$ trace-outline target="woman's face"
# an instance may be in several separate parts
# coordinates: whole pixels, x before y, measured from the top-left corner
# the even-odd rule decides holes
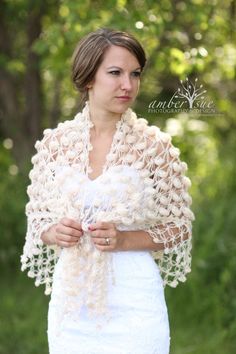
[[[90,83],[92,87],[89,90],[89,102],[95,108],[105,110],[117,114],[122,114],[134,101],[138,93],[140,81],[141,67],[135,56],[125,48],[112,45],[114,46],[109,47],[105,54],[104,58],[96,73],[94,80]]]

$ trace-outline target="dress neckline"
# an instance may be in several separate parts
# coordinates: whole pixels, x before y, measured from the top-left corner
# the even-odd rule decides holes
[[[89,175],[93,170],[90,164],[89,153],[93,148],[90,138],[90,131],[94,124],[91,119],[90,114],[89,103],[90,102],[86,101],[85,106],[82,112],[85,118],[87,123],[87,127],[85,137],[86,140],[84,145],[86,149],[86,169],[85,173],[87,178],[90,182],[94,182],[102,177],[108,168],[114,160],[116,156],[118,151],[117,147],[124,136],[126,132],[122,129],[125,123],[127,123],[130,121],[132,112],[131,108],[129,108],[122,114],[120,119],[116,123],[116,127],[108,153],[106,154],[105,161],[102,167],[102,172],[98,176],[94,178],[90,178]]]

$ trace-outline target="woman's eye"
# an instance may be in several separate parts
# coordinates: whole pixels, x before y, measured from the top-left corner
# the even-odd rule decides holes
[[[118,70],[113,70],[108,73],[115,76],[119,76],[120,75],[120,71]],[[140,77],[141,73],[142,72],[136,71],[134,72],[133,73],[132,71],[131,76],[136,77]]]
[[[115,70],[108,72],[113,75],[119,75],[120,73],[120,71],[118,70]]]
[[[137,71],[138,72],[134,72],[131,74],[135,77],[140,77],[141,76],[141,72]]]

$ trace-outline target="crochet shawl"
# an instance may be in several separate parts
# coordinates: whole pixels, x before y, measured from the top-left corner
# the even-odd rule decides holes
[[[154,243],[163,245],[163,251],[150,251],[160,270],[164,285],[175,287],[179,281],[184,282],[191,266],[191,222],[195,219],[190,209],[191,199],[188,193],[188,188],[191,184],[189,178],[184,175],[188,165],[179,159],[179,150],[172,145],[170,136],[155,126],[149,126],[146,120],[138,117],[130,108],[122,115],[116,126],[116,131],[100,177],[104,187],[101,194],[98,190],[90,208],[86,204],[86,179],[92,170],[89,164],[89,151],[93,148],[90,142],[90,130],[93,124],[90,118],[88,101],[83,110],[72,120],[59,123],[56,129],[46,129],[42,140],[35,143],[37,152],[32,159],[33,167],[29,174],[31,182],[27,190],[29,201],[26,206],[28,225],[25,244],[21,258],[22,270],[28,269],[28,276],[34,278],[36,286],[44,283],[46,287],[45,294],[51,294],[54,268],[59,258],[62,258],[64,272],[61,276],[64,282],[63,288],[68,298],[78,295],[83,289],[87,289],[86,299],[80,300],[93,310],[102,312],[106,306],[107,275],[112,273],[112,252],[102,252],[97,250],[91,242],[88,226],[91,222],[102,221],[114,222],[119,230],[144,230],[148,232]],[[75,247],[62,249],[55,245],[51,246],[43,244],[40,234],[64,217],[69,217],[81,222],[84,233],[83,241]],[[129,176],[122,174],[122,166],[130,167],[138,177],[135,181]],[[116,187],[116,183],[122,184],[124,193],[120,193]],[[115,169],[116,173],[108,173]],[[66,306],[74,302],[70,300]],[[75,173],[77,176],[75,184]]]

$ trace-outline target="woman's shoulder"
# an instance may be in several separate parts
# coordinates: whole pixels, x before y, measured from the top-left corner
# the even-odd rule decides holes
[[[145,146],[145,151],[147,155],[151,157],[161,156],[165,156],[166,159],[169,155],[169,160],[174,159],[174,160],[179,158],[181,153],[179,149],[173,144],[171,135],[169,133],[165,132],[155,125],[149,123],[147,119],[142,117],[138,117],[134,113],[132,123],[132,130],[134,135],[137,142],[137,146]],[[139,143],[142,142],[142,144]]]
[[[59,122],[55,128],[50,129],[45,129],[43,133],[45,135],[50,135],[55,136],[59,135],[59,136],[72,130],[72,129],[81,128],[81,125],[83,125],[83,120],[81,114],[82,113],[77,113],[72,119],[63,121],[64,122]]]
[[[47,128],[43,131],[43,135],[41,139],[36,142],[36,149],[38,145],[42,145],[48,146],[50,142],[55,142],[60,143],[62,138],[65,140],[67,136],[68,140],[69,139],[73,136],[70,135],[74,135],[78,136],[77,133],[78,128],[79,130],[83,129],[83,121],[81,118],[81,113],[77,113],[71,120],[66,120],[62,122],[59,122],[55,128]]]
[[[136,116],[136,118],[133,122],[133,130],[134,134],[137,134],[140,138],[142,137],[149,142],[149,145],[162,145],[164,149],[164,147],[171,146],[172,144],[171,139],[172,141],[171,135],[167,133],[160,129],[157,125],[151,124],[150,124],[146,118]]]

